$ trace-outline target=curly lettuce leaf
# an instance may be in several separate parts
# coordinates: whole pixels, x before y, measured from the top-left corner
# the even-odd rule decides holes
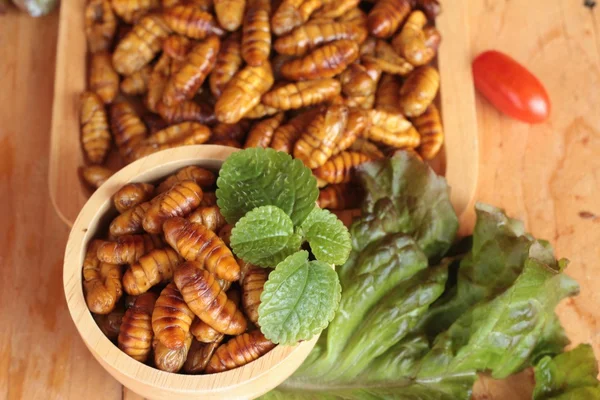
[[[229,224],[234,224],[248,212],[259,206],[273,205],[283,210],[291,219],[295,227],[303,222],[312,210],[319,193],[316,180],[311,171],[299,160],[292,159],[291,155],[271,149],[257,148],[252,148],[234,153],[224,162],[219,174],[216,193],[218,205],[222,214]]]
[[[310,245],[311,251],[318,260],[337,265],[344,264],[348,258],[351,248],[350,236],[348,230],[342,222],[338,219],[336,215],[327,210],[321,209],[316,206],[301,225],[300,230]]]
[[[457,285],[445,293],[432,307],[423,324],[430,337],[434,337],[439,333],[444,331],[463,313],[473,305],[482,300],[493,297],[512,285],[515,280],[521,273],[530,248],[535,240],[525,232],[523,225],[520,221],[507,217],[502,209],[478,202],[475,207],[477,219],[472,238],[472,249],[461,262],[458,272]]]
[[[240,258],[255,265],[266,267],[272,267],[300,249],[302,238],[294,232],[293,222],[284,211],[274,206],[264,206],[256,208],[249,212],[237,222],[231,233],[231,247],[235,254]]]
[[[363,205],[363,213],[368,215],[352,228],[354,248],[360,252],[370,242],[389,233],[402,233],[413,236],[426,255],[431,259],[439,259],[449,248],[454,240],[458,227],[458,220],[449,198],[449,189],[444,178],[439,176],[427,165],[408,153],[400,152],[393,157],[363,164],[358,169],[357,175],[364,187],[366,195]]]
[[[583,344],[570,351],[553,357],[547,356],[540,360],[535,369],[535,377],[536,383],[533,395],[533,400],[559,400],[582,399],[591,400],[600,399],[600,383],[597,379],[598,371],[597,361],[590,345]]]
[[[264,335],[274,343],[285,344],[292,344],[302,340],[308,340],[325,329],[333,317],[340,300],[340,286],[337,274],[328,264],[320,261],[308,261],[308,251],[299,251],[281,262],[269,276],[261,296],[261,303],[258,310],[259,316],[259,324]]]
[[[547,327],[554,325],[554,309],[560,300],[578,293],[579,287],[573,279],[561,273],[566,264],[563,260],[556,262],[551,247],[541,242],[534,242],[529,251],[529,256],[525,262],[523,270],[512,286],[500,295],[491,300],[480,302],[459,317],[447,331],[437,336],[432,350],[425,358],[424,362],[433,365],[445,363],[449,354],[451,358],[446,368],[446,374],[454,374],[472,371],[490,371],[493,378],[502,379],[526,366]],[[424,377],[428,375],[428,370],[421,370],[419,376]],[[435,367],[435,375],[440,372]]]

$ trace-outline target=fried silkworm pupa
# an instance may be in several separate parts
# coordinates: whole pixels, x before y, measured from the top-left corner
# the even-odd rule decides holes
[[[187,217],[188,221],[199,224],[203,225],[214,232],[218,232],[226,223],[225,219],[222,215],[218,206],[208,206],[206,207],[199,207],[194,211]]]
[[[425,111],[432,103],[438,92],[440,81],[439,73],[436,69],[430,66],[424,66],[416,69],[405,81],[400,90],[399,103],[400,109],[405,116],[412,117],[417,117],[425,112]]]
[[[146,65],[141,69],[126,77],[122,80],[120,86],[120,90],[124,93],[128,95],[140,95],[144,94],[148,91],[148,87],[150,78],[152,72],[152,68],[150,65]]]
[[[349,148],[349,150],[365,154],[374,160],[377,159],[384,158],[385,156],[381,150],[374,144],[363,138],[358,137],[354,142]]]
[[[163,52],[168,55],[171,59],[176,60],[184,60],[188,55],[194,44],[194,42],[188,38],[184,36],[175,34],[168,37],[163,43]]]
[[[194,97],[208,75],[212,70],[215,64],[216,58],[219,51],[220,41],[216,36],[211,36],[194,46],[190,51],[186,60],[180,69],[171,76],[164,89],[162,100],[166,106],[173,106]]]
[[[323,165],[313,170],[313,174],[319,179],[330,184],[345,183],[352,181],[354,171],[356,167],[363,163],[371,160],[371,158],[365,154],[352,151],[343,151],[343,152],[331,158]]]
[[[150,354],[153,336],[151,318],[157,297],[156,293],[148,292],[137,297],[133,305],[126,311],[122,321],[120,332],[118,336],[118,348],[131,357],[141,362],[145,362]]]
[[[183,261],[176,252],[170,248],[167,247],[162,249],[155,249],[140,257],[137,263],[131,265],[125,272],[123,276],[123,286],[126,293],[136,296],[146,292],[152,287],[161,283],[167,282],[172,279],[174,269]]]
[[[248,6],[243,21],[241,49],[243,58],[249,66],[259,66],[268,61],[271,49],[271,29],[269,20],[271,11],[271,4],[270,0],[248,0]]]
[[[438,0],[417,0],[416,3],[417,7],[422,10],[430,21],[434,21],[441,12],[441,6]]]
[[[137,205],[114,218],[109,227],[109,232],[112,237],[116,237],[140,233],[144,233],[143,228],[143,220],[146,213],[150,207],[150,202],[146,202]]]
[[[214,9],[219,25],[228,31],[232,32],[237,31],[242,24],[245,8],[246,10],[246,0],[214,0]]]
[[[316,79],[290,83],[274,89],[263,95],[262,100],[263,104],[282,110],[297,109],[325,102],[340,94],[341,90],[340,82],[336,79],[329,78],[325,79]]]
[[[206,141],[211,134],[209,128],[202,124],[195,122],[189,121],[169,126],[162,130],[155,132],[144,141],[144,144],[151,145],[157,145],[172,144],[184,141],[187,138],[194,136],[198,137],[198,141]]]
[[[396,148],[414,148],[418,146],[420,142],[420,138],[419,134],[411,123],[400,113],[393,113],[377,109],[369,110],[369,116],[371,121],[371,125],[367,130],[364,136],[372,141]]]
[[[125,311],[125,308],[121,305],[117,305],[114,310],[107,314],[94,314],[93,317],[97,324],[100,329],[109,340],[113,341],[117,340]]]
[[[152,315],[152,325],[155,337],[165,346],[170,349],[182,348],[190,335],[190,327],[195,316],[184,300],[181,294],[173,282],[170,282],[161,292],[156,302]]]
[[[117,72],[123,75],[129,75],[139,70],[149,63],[162,48],[162,42],[170,33],[170,29],[162,18],[157,15],[149,15],[142,18],[133,28],[118,44],[113,55],[113,65]]]
[[[276,345],[264,337],[264,335],[258,329],[251,332],[242,334],[231,339],[223,345],[219,346],[211,358],[205,370],[206,374],[210,374],[230,370],[244,365],[257,359],[272,350]]]
[[[222,240],[227,247],[230,247],[230,244],[231,232],[234,226],[230,224],[226,224],[220,229],[218,233],[218,237]]]
[[[278,127],[274,132],[270,147],[278,151],[282,151],[289,154],[293,151],[295,143],[308,125],[321,111],[317,108],[313,108],[302,113],[293,118],[286,123]]]
[[[189,261],[195,261],[199,263],[201,267],[214,274],[219,278],[230,281],[234,281],[239,279],[240,271],[239,266],[228,247],[225,244],[215,233],[203,225],[190,222],[182,218],[175,217],[167,220],[163,225],[164,234],[167,242],[185,259]]]
[[[121,272],[121,266],[102,262],[98,259],[97,254],[98,249],[102,245],[102,241],[94,240],[89,244],[83,264],[83,285],[87,304],[90,311],[96,314],[109,314],[115,307],[122,295]]]
[[[202,189],[193,181],[189,180],[178,183],[161,195],[153,200],[151,205],[144,216],[143,223],[144,230],[150,233],[160,233],[164,222],[169,218],[188,215],[191,211],[198,207],[201,201],[203,194]]]
[[[225,32],[218,25],[211,14],[204,11],[191,5],[178,5],[167,9],[163,12],[164,18],[169,27],[175,32],[193,39],[203,39],[211,35],[223,36]]]
[[[364,134],[364,132],[369,126],[370,122],[365,111],[359,108],[349,108],[348,120],[343,132],[336,142],[333,149],[332,155],[336,155],[345,150],[353,144],[359,136]]]
[[[327,108],[308,124],[305,131],[300,137],[294,146],[293,157],[299,159],[312,170],[324,164],[332,154],[337,142],[342,136],[346,128],[350,111],[348,107],[342,106],[334,105]]]
[[[88,46],[88,50],[92,53],[109,50],[111,46],[117,27],[117,20],[113,12],[110,1],[106,0],[90,0],[85,8],[85,30]]]
[[[219,346],[220,342],[202,343],[194,339],[192,342],[188,355],[183,367],[183,371],[188,374],[199,374],[203,372],[217,347]]]
[[[158,107],[161,102],[165,86],[171,74],[173,59],[167,54],[163,52],[153,67],[148,82],[147,92],[143,102],[149,110],[154,113],[159,112]],[[164,116],[160,115],[167,120]]]
[[[360,2],[360,0],[335,0],[337,1],[326,2],[323,7],[320,8],[318,13],[321,18],[327,18],[334,19],[342,16],[351,10],[356,8]]]
[[[156,110],[162,118],[170,124],[176,124],[191,121],[198,122],[202,124],[213,124],[216,120],[212,107],[209,105],[201,102],[197,102],[193,100],[184,101],[174,106],[166,106],[164,103],[160,102],[156,105]]]
[[[440,44],[441,38],[438,31],[434,29],[425,30],[424,27],[427,22],[427,18],[423,12],[416,10],[411,13],[399,34],[394,37],[392,44],[395,51],[414,66],[421,66],[430,62],[434,57]]]
[[[261,302],[260,297],[263,291],[263,288],[271,270],[256,266],[252,266],[246,273],[241,283],[242,291],[242,303],[245,314],[251,322],[258,326],[258,308]]]
[[[224,335],[197,317],[191,325],[190,331],[197,341],[204,343],[219,343],[224,339]],[[223,290],[227,292],[227,297],[239,308],[241,301],[241,294],[237,287],[230,287],[232,283],[228,281],[218,280],[219,284]]]
[[[254,120],[255,119],[259,119],[267,116],[271,116],[276,114],[281,111],[277,108],[271,107],[260,103],[245,114],[244,117],[250,119]]]
[[[370,11],[368,17],[368,28],[370,33],[374,36],[380,38],[388,38],[392,36],[407,17],[411,11],[411,7],[410,0],[379,0]]]
[[[191,180],[197,183],[201,188],[210,188],[215,184],[216,180],[215,174],[208,170],[197,166],[188,166],[179,170],[174,174],[166,178],[157,188],[157,193],[161,193],[165,192],[180,182]],[[207,194],[209,193],[204,193],[204,198]]]
[[[81,138],[82,147],[86,156],[90,163],[97,164],[102,164],[106,158],[111,145],[111,138],[103,102],[97,94],[92,92],[84,92],[81,96],[80,101],[81,105],[80,110]]]
[[[200,207],[213,206],[217,204],[217,200],[215,192],[205,192],[203,198],[201,202]]]
[[[403,76],[405,76],[412,72],[414,68],[412,64],[396,53],[390,44],[383,40],[377,40],[373,55],[364,55],[362,58],[363,61],[373,63],[384,72],[392,74],[397,74]]]
[[[274,47],[279,54],[295,56],[303,56],[309,51],[323,44],[342,39],[355,41],[360,44],[367,38],[367,30],[362,26],[348,22],[334,22],[329,20],[318,23],[311,22],[296,28],[287,35],[279,38],[274,42]]]
[[[301,25],[308,20],[313,12],[323,5],[323,0],[283,0],[273,15],[271,21],[271,25],[274,33],[279,36],[284,34],[290,31],[294,28]]]
[[[249,132],[243,148],[258,147],[268,148],[271,142],[274,132],[280,126],[284,118],[284,113],[278,113],[273,117],[265,119],[256,123]]]
[[[240,141],[244,139],[247,133],[250,126],[250,121],[246,119],[243,119],[233,124],[219,123],[213,128],[212,133],[213,133],[212,137],[215,139],[232,139],[236,141]]]
[[[292,80],[300,80],[324,78],[331,78],[345,70],[347,66],[356,60],[359,55],[359,46],[355,41],[345,40],[339,40],[324,45],[314,50],[303,57],[286,62],[281,68],[281,74],[286,78]]]
[[[431,160],[439,153],[444,141],[444,133],[439,112],[436,106],[432,103],[423,114],[412,119],[414,125],[421,137],[420,145],[416,150],[421,157],[426,160]]]
[[[129,160],[131,154],[135,147],[139,145],[147,135],[147,128],[130,103],[123,100],[115,103],[110,107],[110,112],[111,130],[114,136],[115,143],[120,153],[125,159]]]
[[[243,60],[241,54],[241,32],[237,31],[229,35],[220,48],[215,65],[209,77],[209,83],[211,91],[214,96],[219,97],[227,83],[231,80],[243,64]]]
[[[193,322],[191,326],[190,331],[197,341],[204,343],[218,343],[222,341],[224,334],[218,331],[197,317]]]
[[[401,85],[399,79],[395,75],[383,74],[376,92],[375,108],[392,112],[399,112],[399,96]]]
[[[80,171],[82,178],[87,185],[95,189],[99,188],[109,177],[113,175],[114,171],[108,168],[102,166],[96,165],[81,167]]]
[[[147,183],[129,183],[120,188],[113,196],[113,203],[118,212],[122,213],[134,207],[151,199],[154,191],[154,186]]]
[[[99,52],[92,55],[91,60],[89,82],[89,88],[99,96],[105,104],[110,104],[115,98],[118,92],[119,86],[119,76],[112,66],[112,62],[110,54],[106,52]]]
[[[119,237],[114,241],[106,241],[101,244],[98,249],[97,254],[98,259],[103,262],[122,265],[123,264],[132,264],[138,261],[139,258],[156,248],[162,248],[163,244],[159,236],[143,234],[145,235],[127,235]]]
[[[217,281],[214,275],[205,269],[201,269],[202,264],[195,262],[186,262],[175,271],[174,280],[183,297],[191,310],[203,321],[222,333],[230,335],[237,335],[245,331],[247,326],[246,320],[233,302],[227,298],[227,296]]]
[[[134,23],[150,11],[160,7],[160,2],[157,0],[111,0],[112,6],[115,13],[125,22],[129,24]]]
[[[319,196],[317,202],[319,207],[332,210],[340,210],[356,208],[360,206],[362,196],[356,188],[348,184],[333,184],[335,185],[330,185],[320,190]]]
[[[181,370],[188,356],[188,353],[191,347],[193,337],[188,333],[182,346],[172,349],[166,346],[159,340],[155,336],[152,342],[152,346],[154,359],[154,365],[160,370],[167,372],[176,373]]]
[[[220,122],[232,124],[238,122],[250,110],[260,103],[262,95],[270,89],[274,82],[273,74],[270,63],[266,62],[259,67],[247,66],[238,72],[229,82],[224,89],[222,94],[215,104],[215,114]]]

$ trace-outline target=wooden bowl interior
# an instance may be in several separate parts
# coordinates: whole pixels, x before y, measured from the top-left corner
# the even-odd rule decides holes
[[[110,197],[123,185],[130,182],[154,182],[185,166],[197,165],[217,172],[226,157],[237,150],[229,147],[209,145],[197,145],[167,150],[150,156],[130,164],[115,174],[90,197],[75,221],[66,246],[63,274],[64,289],[71,316],[83,340],[94,356],[117,380],[134,391],[148,398],[164,398],[181,399],[200,396],[204,399],[254,398],[277,386],[298,368],[316,344],[317,338],[292,346],[278,346],[270,352],[256,361],[239,368],[222,373],[196,376],[168,373],[148,366],[134,360],[122,352],[101,332],[86,305],[82,285],[82,265],[88,243],[101,230],[105,228],[116,213]]]

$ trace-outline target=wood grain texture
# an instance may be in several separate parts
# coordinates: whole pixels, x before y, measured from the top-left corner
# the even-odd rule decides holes
[[[0,226],[0,266],[2,270],[0,284],[0,399],[115,399],[121,397],[121,387],[94,359],[84,346],[71,320],[62,291],[62,261],[68,230],[57,216],[48,200],[47,169],[54,68],[58,22],[57,14],[37,19],[32,18],[11,8],[8,14],[0,17],[0,139]]]
[[[572,259],[567,272],[582,283],[582,293],[578,298],[563,303],[559,308],[560,316],[574,342],[592,342],[599,355],[599,278],[596,272],[600,266],[600,160],[600,128],[597,121],[600,113],[600,46],[599,7],[590,12],[579,0],[486,0],[470,3],[469,15],[470,41],[469,58],[488,48],[500,49],[526,64],[546,84],[554,106],[550,120],[542,125],[530,126],[505,118],[477,95],[477,110],[481,157],[477,198],[503,207],[513,216],[523,219],[531,233],[551,240],[559,255]],[[68,315],[62,294],[61,275],[62,254],[68,231],[52,211],[46,187],[46,170],[49,139],[54,57],[56,45],[57,15],[35,20],[13,11],[0,18],[0,183],[3,230],[0,234],[0,263],[7,278],[0,280],[0,399],[140,399],[130,392],[122,396],[121,386],[105,372],[83,345]],[[500,382],[483,378],[476,386],[478,400],[527,399],[532,380],[529,372],[523,372],[516,381]],[[43,287],[37,292],[28,291],[32,278]],[[516,386],[524,388],[520,396],[514,395]],[[77,193],[78,188],[67,188],[68,192]]]

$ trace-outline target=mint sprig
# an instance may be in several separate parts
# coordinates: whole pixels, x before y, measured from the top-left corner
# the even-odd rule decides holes
[[[293,344],[300,340],[308,340],[323,330],[333,318],[341,297],[341,286],[337,275],[330,265],[320,261],[308,261],[308,251],[299,251],[285,259],[269,276],[269,280],[265,283],[259,308],[259,324],[263,333],[267,338],[275,343],[284,344]]]
[[[266,337],[275,343],[291,344],[301,340],[308,340],[323,330],[333,318],[339,303],[341,287],[338,275],[332,267],[346,262],[350,252],[351,244],[348,230],[334,214],[319,208],[315,205],[319,192],[316,180],[309,169],[301,161],[292,159],[288,154],[269,149],[252,148],[234,153],[223,163],[217,183],[217,203],[222,214],[230,224],[235,224],[231,237],[231,247],[236,256],[247,262],[264,267],[275,267],[264,287],[259,314],[259,324]],[[299,250],[306,240],[316,260],[309,262],[309,252]]]
[[[279,208],[274,206],[263,206],[256,208],[248,213],[238,221],[232,231],[231,240],[231,247],[236,255],[246,261],[262,267],[273,267],[290,255],[299,250],[303,238],[294,232],[293,222],[287,214]]]

